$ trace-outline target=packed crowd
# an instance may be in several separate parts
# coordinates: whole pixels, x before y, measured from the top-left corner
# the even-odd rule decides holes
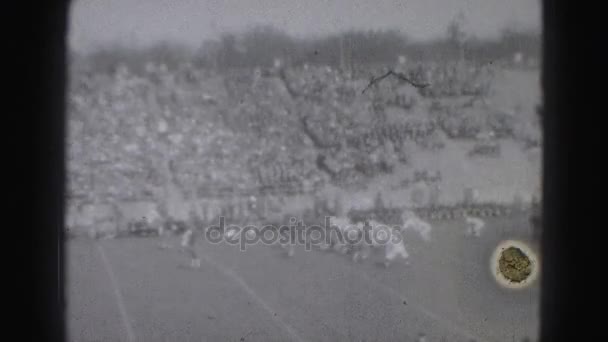
[[[507,136],[512,123],[503,117],[489,114],[485,110],[456,108],[436,103],[443,97],[474,93],[483,96],[487,86],[477,86],[472,92],[467,84],[486,84],[492,78],[487,66],[417,65],[404,71],[409,77],[431,84],[430,91],[415,89],[394,79],[386,79],[362,93],[377,70],[372,69],[344,72],[331,67],[306,65],[288,68],[221,71],[198,68],[188,63],[171,70],[162,64],[149,64],[140,72],[120,65],[111,71],[96,70],[91,64],[72,68],[69,96],[68,182],[70,198],[95,202],[148,200],[161,201],[167,195],[167,183],[192,196],[212,197],[224,194],[257,195],[266,193],[293,194],[311,192],[328,183],[343,187],[365,187],[369,179],[384,173],[391,173],[398,164],[408,164],[408,149],[412,144],[430,151],[443,148],[447,138],[471,138],[489,130],[497,137]]]
[[[456,61],[451,63],[431,63],[417,66],[415,74],[417,78],[421,78],[428,83],[438,85],[433,87],[429,87],[422,89],[422,95],[430,97],[486,96],[489,92],[492,79],[494,76],[494,69],[487,65],[467,65]]]

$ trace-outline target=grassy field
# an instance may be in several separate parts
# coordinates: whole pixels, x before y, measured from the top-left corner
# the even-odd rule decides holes
[[[378,266],[374,259],[355,265],[348,257],[329,252],[296,250],[294,258],[286,258],[283,250],[275,246],[255,245],[242,252],[235,247],[201,242],[199,247],[203,255],[202,269],[195,271],[182,268],[188,260],[176,250],[158,250],[156,238],[133,238],[99,241],[76,239],[68,242],[68,317],[70,341],[259,341],[397,341],[414,341],[418,333],[425,333],[431,341],[508,341],[537,336],[538,286],[518,291],[502,289],[490,275],[489,256],[500,240],[516,237],[527,238],[526,217],[488,220],[488,231],[478,241],[463,237],[463,221],[434,222],[433,241],[425,244],[414,236],[406,237],[412,258],[411,266],[398,263],[387,269]]]

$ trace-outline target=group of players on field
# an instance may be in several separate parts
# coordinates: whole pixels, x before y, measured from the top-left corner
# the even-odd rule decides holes
[[[361,222],[352,223],[350,219],[345,216],[329,216],[330,230],[329,239],[324,239],[316,246],[322,251],[335,251],[341,254],[351,254],[354,262],[365,260],[371,257],[373,251],[383,251],[383,263],[386,268],[397,259],[401,259],[408,265],[410,256],[406,248],[405,233],[409,231],[419,235],[422,240],[428,243],[431,239],[432,225],[419,218],[413,211],[407,210],[401,216],[403,224],[399,225],[385,225],[372,218]],[[201,263],[199,245],[196,243],[204,238],[205,230],[204,224],[197,218],[196,214],[191,213],[189,223],[179,222],[168,222],[163,225],[159,225],[159,233],[161,240],[159,247],[163,249],[172,248],[171,239],[179,238],[179,249],[190,258],[190,267],[199,268]],[[464,233],[468,236],[479,237],[484,228],[485,224],[480,218],[465,216],[466,229]],[[289,257],[294,256],[296,242],[287,236],[291,231],[279,229],[280,225],[272,224],[282,236],[279,244],[286,252]],[[362,237],[367,230],[367,238]],[[229,231],[225,234],[233,233]]]

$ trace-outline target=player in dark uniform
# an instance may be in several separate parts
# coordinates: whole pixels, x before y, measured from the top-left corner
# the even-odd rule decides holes
[[[193,209],[190,213],[190,219],[187,227],[181,239],[181,247],[182,249],[190,259],[190,267],[195,268],[200,268],[201,264],[201,261],[198,249],[197,248],[197,239],[199,238],[203,228],[202,222]]]
[[[369,220],[365,220],[363,223],[359,223],[356,225],[358,230],[358,240],[354,246],[353,251],[354,251],[352,261],[357,262],[360,260],[365,260],[369,258],[371,254],[371,247],[372,249],[369,233],[370,235],[372,227]],[[368,232],[366,237],[366,229],[368,229],[367,232]]]

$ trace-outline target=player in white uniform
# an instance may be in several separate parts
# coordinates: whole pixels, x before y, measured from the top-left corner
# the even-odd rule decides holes
[[[189,227],[186,231],[182,236],[181,246],[185,252],[190,258],[190,266],[193,268],[200,268],[201,264],[201,261],[196,249],[196,236],[194,227]]]
[[[405,260],[405,264],[409,264],[409,253],[407,252],[403,238],[403,234],[397,229],[391,229],[392,234],[389,240],[385,246],[385,258],[384,265],[387,269],[397,256],[398,256]]]
[[[480,237],[481,233],[485,227],[485,222],[479,218],[477,217],[472,217],[465,213],[464,217],[466,225],[466,229],[465,233],[467,236]]]
[[[390,231],[392,234],[391,238],[387,243],[385,247],[385,267],[388,267],[393,260],[398,256],[404,259],[406,264],[409,264],[409,254],[405,245],[405,232],[409,230],[413,231],[419,234],[424,241],[429,242],[431,239],[432,226],[428,223],[422,220],[412,211],[406,210],[402,216],[404,222],[400,229],[391,229]]]
[[[179,238],[184,234],[187,229],[188,225],[187,221],[183,215],[180,219],[171,215],[165,204],[158,207],[158,212],[163,219],[157,224],[160,240],[158,246],[162,249],[173,249],[175,244],[179,245]],[[194,209],[188,207],[186,213],[188,213]],[[178,212],[178,216],[180,216]]]
[[[287,223],[283,225],[279,224],[276,226],[279,230],[280,235],[281,233],[280,247],[287,251],[287,257],[293,257],[295,253],[295,244],[297,240],[292,240],[292,232],[290,228]]]
[[[431,240],[431,236],[432,226],[428,223],[422,220],[412,211],[406,210],[402,216],[404,224],[403,224],[401,232],[403,233],[408,230],[414,231],[418,233],[424,241],[428,242]]]

